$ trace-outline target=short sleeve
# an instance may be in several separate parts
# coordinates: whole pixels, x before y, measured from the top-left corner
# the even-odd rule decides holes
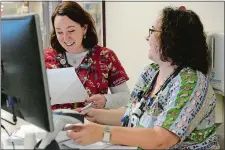
[[[123,83],[127,81],[128,79],[129,81],[129,78],[126,73],[125,70],[119,60],[115,53],[111,50],[109,50],[109,65],[108,63],[109,72],[108,79],[109,87],[114,87]]]
[[[158,116],[156,121],[154,125],[156,126],[160,126],[172,132],[178,136],[182,141],[196,128],[199,123],[204,117],[206,113],[207,102],[206,97],[208,91],[209,83],[206,77],[202,73],[191,70],[187,70],[181,72],[177,77],[169,91],[168,96],[167,103],[162,113]]]
[[[59,64],[60,63],[56,60],[55,55],[56,57],[57,53],[54,49],[50,48],[46,48],[45,50],[44,48],[44,57],[46,68],[49,69],[57,68]]]

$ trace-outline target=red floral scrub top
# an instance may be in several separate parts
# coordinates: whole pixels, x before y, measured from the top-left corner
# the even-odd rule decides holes
[[[116,55],[112,50],[97,45],[90,49],[86,55],[83,59],[80,65],[75,70],[79,78],[83,84],[89,95],[90,96],[94,94],[107,94],[109,86],[110,87],[114,87],[120,85],[120,84],[125,82],[129,79],[117,56]],[[55,50],[51,48],[48,48],[44,50],[44,54],[46,67],[47,69],[60,68],[72,67],[71,65],[67,63],[67,61],[65,53],[59,53]],[[74,109],[78,107],[82,107],[86,104],[82,103],[67,103],[63,104],[60,104],[52,105],[52,110],[59,109]]]

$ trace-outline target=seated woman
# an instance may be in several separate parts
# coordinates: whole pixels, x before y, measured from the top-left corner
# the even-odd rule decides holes
[[[110,143],[130,146],[134,146],[145,149],[165,149],[169,148],[184,149],[203,149],[216,148],[219,146],[217,142],[217,137],[215,133],[215,110],[216,98],[213,90],[211,86],[207,75],[209,71],[210,63],[210,59],[209,49],[206,42],[206,36],[204,32],[203,26],[198,16],[194,11],[174,8],[164,8],[151,29],[149,29],[149,36],[146,38],[150,46],[148,57],[156,63],[148,65],[141,74],[137,83],[132,93],[132,97],[127,108],[114,109],[110,110],[104,110],[90,109],[83,112],[91,122],[83,125],[74,125],[68,129],[68,136],[77,143],[83,145],[94,143],[98,141],[102,141]]]
[[[51,35],[51,44],[52,48],[48,48],[44,50],[46,66],[48,69],[57,68],[74,67],[77,74],[83,85],[87,91],[90,97],[86,103],[73,103],[57,104],[52,106],[53,111],[55,109],[66,108],[73,109],[84,106],[88,103],[95,102],[93,107],[98,108],[119,108],[127,105],[130,94],[126,81],[129,79],[125,71],[115,53],[111,50],[107,48],[98,45],[98,40],[94,23],[93,19],[90,14],[83,9],[79,4],[73,1],[63,2],[57,6],[52,16],[53,31]],[[108,89],[110,89],[111,94],[106,94],[108,93]]]

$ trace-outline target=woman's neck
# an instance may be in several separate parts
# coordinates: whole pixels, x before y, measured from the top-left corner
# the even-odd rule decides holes
[[[71,52],[68,53],[75,54],[79,54],[85,52],[87,50],[82,46],[80,46],[80,47]]]
[[[168,62],[164,62],[160,64],[159,67],[159,73],[157,81],[160,83],[158,84],[163,84],[164,82],[175,69],[177,66],[175,65],[170,65],[172,64]]]
[[[164,62],[163,62],[159,64],[159,73],[157,77],[156,82],[154,86],[153,90],[150,96],[151,96],[157,92],[167,79],[170,75],[172,72],[173,74],[173,72],[176,67],[177,66],[171,66],[170,63]]]

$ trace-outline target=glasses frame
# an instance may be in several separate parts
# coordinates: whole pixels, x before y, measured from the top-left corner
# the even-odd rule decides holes
[[[149,38],[150,36],[153,32],[161,32],[161,31],[150,28],[149,29]]]

